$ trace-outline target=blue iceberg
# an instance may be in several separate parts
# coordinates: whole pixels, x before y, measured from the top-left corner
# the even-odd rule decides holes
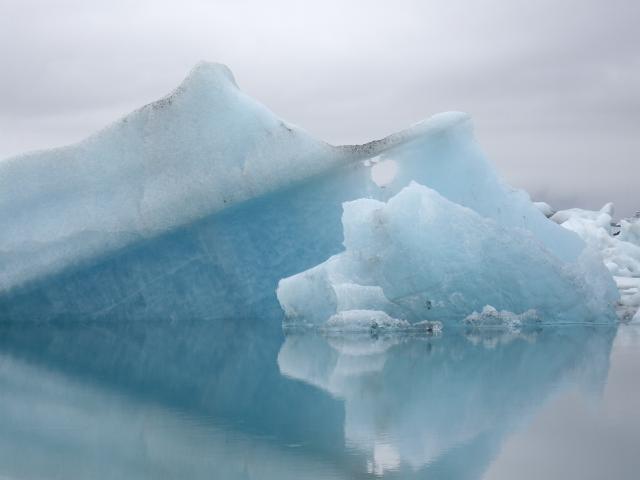
[[[434,190],[412,182],[387,202],[365,199],[345,203],[343,218],[345,251],[332,257],[320,265],[280,282],[277,293],[289,324],[319,326],[343,330],[347,322],[350,327],[395,329],[407,327],[407,322],[441,321],[451,323],[466,319],[469,323],[515,325],[528,322],[574,323],[578,320],[597,322],[611,318],[611,304],[617,297],[616,287],[600,259],[587,251],[574,262],[565,262],[551,251],[528,229],[506,226],[447,199]]]
[[[442,249],[425,251],[420,244],[406,252],[405,273],[431,279],[415,286],[420,290],[416,302],[433,306],[443,320],[471,315],[486,304],[518,314],[538,308],[547,321],[592,321],[597,314],[606,322],[617,293],[611,277],[576,234],[548,220],[531,202],[527,194],[505,185],[475,143],[468,115],[454,112],[437,115],[389,137],[363,145],[335,147],[318,140],[297,127],[286,123],[239,90],[229,70],[222,65],[201,63],[172,94],[133,113],[76,145],[19,156],[0,162],[0,317],[7,320],[71,318],[172,318],[178,310],[195,319],[282,315],[275,293],[279,281],[308,270],[343,251],[342,203],[356,201],[364,210],[346,209],[357,216],[380,202],[396,203],[411,182],[422,185],[444,210],[439,209]],[[413,322],[426,319],[415,305],[395,301],[402,293],[401,277],[381,279],[344,278],[339,289],[358,289],[357,302],[346,310],[376,311]],[[484,269],[464,262],[450,265],[457,278],[438,278],[444,270],[414,272],[411,267],[425,268],[424,255],[443,263],[448,255],[471,253],[461,241],[475,232],[480,232],[487,247],[497,235],[506,235],[491,251],[473,249]],[[465,272],[494,289],[484,300],[488,290],[464,282],[432,290],[432,284],[464,278]],[[439,303],[458,291],[465,299],[462,304]],[[314,315],[339,313],[332,304],[320,305]],[[343,223],[346,228],[364,226],[364,218]],[[559,314],[548,307],[553,299],[561,299]],[[301,292],[301,303],[318,300]],[[376,243],[363,234],[362,241]],[[415,219],[407,218],[406,230]]]

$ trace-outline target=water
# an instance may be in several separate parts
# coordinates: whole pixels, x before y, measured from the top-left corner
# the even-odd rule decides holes
[[[636,451],[640,440],[640,330],[629,327],[556,327],[517,332],[450,329],[437,336],[330,337],[310,334],[283,335],[278,320],[229,319],[120,322],[59,321],[55,323],[0,323],[0,479],[345,479],[384,478],[521,479],[558,478],[568,479],[637,478],[640,458]]]

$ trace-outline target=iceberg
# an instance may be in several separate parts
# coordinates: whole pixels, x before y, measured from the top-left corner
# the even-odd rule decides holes
[[[186,302],[193,318],[227,318],[231,316],[281,316],[281,309],[275,293],[279,280],[308,270],[343,250],[342,203],[389,202],[413,181],[437,193],[446,208],[463,209],[479,230],[486,223],[496,235],[502,229],[543,254],[541,274],[561,269],[543,282],[562,284],[581,268],[604,288],[591,302],[609,302],[613,295],[598,266],[586,261],[585,244],[578,235],[548,220],[523,191],[515,190],[502,181],[474,141],[470,117],[460,112],[441,113],[389,137],[362,145],[331,146],[273,115],[267,108],[241,92],[227,66],[201,62],[172,94],[132,113],[76,145],[13,157],[0,162],[0,317],[5,320],[77,318],[153,318],[171,316]],[[341,311],[380,311],[396,319],[396,307],[388,303],[394,298],[380,283],[364,284],[355,280],[340,283]],[[487,304],[519,314],[531,308],[524,302],[476,301],[454,311],[468,315]],[[569,310],[569,301],[583,299],[586,287],[557,293]],[[596,308],[574,305],[576,313],[604,310],[603,304]],[[546,294],[539,278],[531,288]],[[517,246],[508,247],[514,263]],[[330,315],[335,308],[316,305]]]
[[[613,276],[621,295],[618,305],[618,312],[621,319],[625,321],[637,318],[640,307],[640,225],[638,217],[623,219],[618,224],[613,221],[614,211],[614,204],[608,203],[597,211],[593,211],[576,208],[558,211],[550,219],[580,236],[591,249],[599,254],[604,264]]]
[[[617,288],[599,258],[585,251],[576,263],[564,262],[526,229],[507,226],[447,199],[433,189],[412,182],[386,203],[370,199],[361,199],[344,204],[343,222],[345,251],[332,257],[320,265],[279,282],[277,295],[290,324],[323,325],[328,316],[351,310],[380,310],[392,317],[412,322],[428,320],[455,323],[465,318],[476,323],[487,318],[502,319],[506,322],[545,321],[559,323],[611,321],[611,306],[617,298]],[[495,308],[505,311],[500,316]]]
[[[552,216],[555,212],[551,206],[548,203],[544,202],[533,202],[534,206],[542,213],[548,218]]]
[[[619,239],[620,240],[628,242],[638,246],[640,246],[640,212],[637,212],[634,217],[622,219],[620,222]]]

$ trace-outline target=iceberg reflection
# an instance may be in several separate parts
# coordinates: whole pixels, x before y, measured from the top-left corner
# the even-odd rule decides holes
[[[227,321],[201,321],[182,318],[178,323],[170,320],[114,322],[0,323],[0,441],[0,477],[64,479],[145,478],[297,479],[305,471],[318,478],[350,478],[348,465],[335,465],[330,459],[339,457],[344,448],[342,436],[343,410],[341,402],[308,385],[281,377],[275,359],[283,339],[279,322],[235,318]],[[284,399],[291,399],[300,407],[292,408]]]
[[[283,374],[316,386],[343,400],[345,405],[344,433],[346,444],[365,455],[368,471],[377,475],[398,473],[403,478],[433,474],[440,478],[480,478],[508,433],[534,412],[561,386],[579,384],[590,392],[601,392],[608,370],[608,364],[614,329],[587,327],[555,327],[524,332],[481,330],[449,330],[437,337],[391,336],[386,338],[365,336],[334,337],[308,333],[288,335],[278,355],[278,364]]]
[[[0,477],[61,479],[148,478],[294,479],[411,478],[480,478],[511,431],[563,385],[581,385],[591,392],[600,392],[607,374],[610,350],[615,329],[606,327],[556,327],[527,332],[449,329],[439,336],[322,336],[312,333],[283,336],[279,321],[267,322],[263,319],[160,321],[148,322],[80,322],[0,324],[0,472]]]
[[[198,420],[150,400],[120,395],[94,385],[87,385],[72,378],[39,368],[7,356],[0,356],[0,415],[2,426],[0,430],[0,478],[95,479],[172,479],[176,478],[242,480],[258,478],[295,480],[306,474],[322,479],[350,478],[337,467],[312,455],[299,454],[297,449],[278,444],[255,435]]]

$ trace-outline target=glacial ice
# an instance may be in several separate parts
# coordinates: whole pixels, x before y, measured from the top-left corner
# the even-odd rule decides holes
[[[158,234],[311,176],[344,161],[345,155],[293,126],[286,124],[239,90],[230,71],[222,65],[204,63],[197,66],[175,91],[166,97],[140,109],[76,145],[10,158],[0,163],[0,291],[70,265]]]
[[[390,317],[387,313],[377,310],[343,310],[331,316],[327,321],[326,325],[328,329],[336,331],[368,331],[380,329],[385,330],[385,329],[400,330],[405,329],[409,326],[408,322]]]
[[[586,250],[575,263],[563,262],[528,230],[504,225],[447,199],[434,190],[416,183],[412,183],[386,202],[364,198],[343,205],[344,251],[316,267],[281,281],[276,293],[290,324],[323,325],[326,320],[354,308],[384,312],[393,318],[413,322],[427,320],[449,322],[458,322],[466,317],[469,322],[486,323],[491,319],[522,322],[543,321],[562,323],[611,320],[612,306],[618,295],[615,285],[599,258]]]
[[[578,236],[546,219],[525,192],[513,189],[501,180],[473,140],[471,121],[465,113],[452,112],[436,115],[403,131],[364,145],[334,147],[283,121],[239,90],[229,70],[222,65],[202,63],[168,96],[133,113],[76,145],[9,158],[0,163],[0,316],[4,319],[51,319],[61,317],[153,318],[169,315],[186,302],[196,318],[282,314],[275,293],[279,280],[309,269],[343,250],[342,203],[358,200],[355,205],[389,201],[413,181],[435,191],[443,206],[470,220],[476,230],[488,225],[496,238],[504,231],[531,246],[531,252],[520,249],[524,263],[534,264],[532,251],[543,256],[534,271],[553,275],[544,284],[571,285],[576,289],[557,293],[528,277],[530,284],[499,282],[500,274],[516,280],[520,258],[517,245],[506,245],[512,263],[499,258],[497,245],[509,244],[505,237],[496,244],[483,232],[490,254],[505,270],[491,269],[487,283],[508,289],[497,292],[466,281],[463,301],[431,297],[432,313],[445,311],[442,301],[457,305],[449,314],[466,316],[488,304],[520,314],[535,306],[518,300],[551,293],[569,318],[604,311],[613,294],[597,265],[586,259],[585,244]],[[329,316],[346,311],[380,311],[397,320],[423,321],[418,306],[396,305],[388,282],[366,284],[355,278],[330,286],[336,305],[323,303],[324,290],[307,297],[308,308]],[[573,281],[581,270],[604,289],[583,305],[589,283]],[[444,253],[465,256],[465,250],[456,250],[452,234],[439,255],[429,254],[447,271]],[[552,298],[536,298],[535,307],[551,306]],[[444,221],[439,235],[445,239],[449,220]],[[458,291],[448,283],[439,293]],[[491,293],[484,301],[473,295]],[[486,262],[484,250],[477,262]],[[401,294],[404,286],[394,286]]]
[[[466,324],[477,326],[505,326],[516,329],[532,321],[538,320],[538,315],[535,309],[531,309],[521,314],[516,314],[506,310],[499,311],[490,305],[486,305],[479,313],[475,311],[464,319]]]
[[[619,232],[618,239],[624,241],[640,246],[640,211],[634,217],[622,219],[620,222],[620,228]]]
[[[574,232],[580,236],[593,251],[598,252],[607,268],[613,276],[621,295],[618,305],[619,316],[624,320],[635,319],[640,308],[640,244],[639,240],[640,224],[637,217],[621,220],[619,225],[613,222],[614,208],[613,204],[608,203],[598,211],[592,211],[575,208],[556,212],[551,219],[565,228]]]
[[[544,202],[533,202],[533,205],[544,215],[548,218],[552,216],[555,212],[551,206],[548,203]]]

